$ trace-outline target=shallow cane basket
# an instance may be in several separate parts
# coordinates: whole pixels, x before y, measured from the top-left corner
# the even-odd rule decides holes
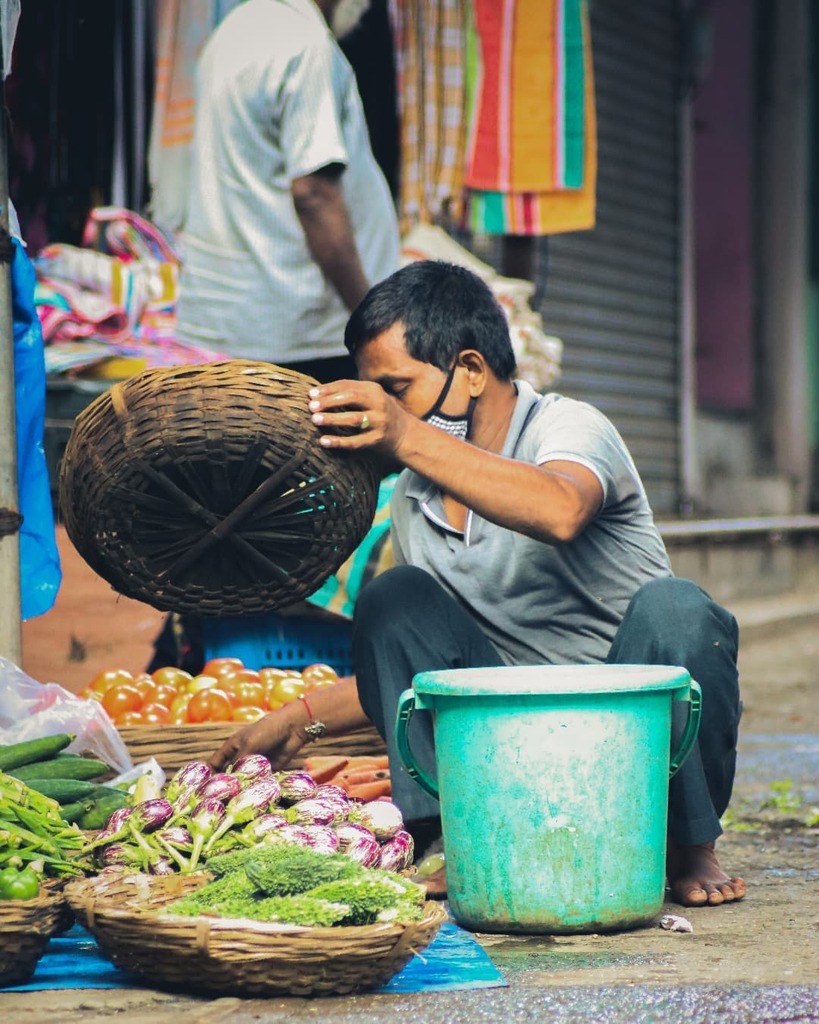
[[[440,903],[426,902],[424,919],[407,924],[387,923],[369,926],[309,928],[212,917],[174,917],[164,911],[165,905],[203,885],[210,877],[204,873],[186,876],[146,876],[112,869],[85,880],[69,882],[65,892],[77,918],[95,937],[104,954],[121,968],[138,973],[157,986],[248,996],[345,994],[380,987],[403,968],[414,955],[430,944],[448,913]]]
[[[24,984],[30,980],[51,936],[63,930],[72,914],[60,887],[46,886],[42,887],[39,897],[29,900],[0,900],[0,987]]]
[[[119,726],[118,730],[134,762],[137,764],[154,757],[165,772],[170,775],[189,762],[195,760],[207,760],[240,726],[235,722],[223,723],[202,723],[181,725],[133,726]],[[310,743],[288,762],[286,769],[301,769],[306,758],[318,756],[348,757],[384,755],[387,751],[387,746],[374,728],[369,726],[340,736],[321,738]]]
[[[324,450],[307,408],[312,378],[261,361],[231,360],[213,364],[152,369],[114,385],[78,414],[63,458],[60,476],[60,506],[67,533],[84,560],[119,592],[160,609],[214,616],[258,614],[291,604],[309,595],[337,570],[367,533],[375,512],[379,480],[378,465],[373,455]]]

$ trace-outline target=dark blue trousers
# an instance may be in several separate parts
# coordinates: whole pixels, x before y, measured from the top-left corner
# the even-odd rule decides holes
[[[698,740],[688,759],[669,786],[669,836],[683,846],[715,840],[721,833],[719,819],[730,801],[735,769],[740,707],[737,666],[738,634],[735,618],[691,581],[670,577],[653,580],[636,592],[611,645],[607,663],[673,665],[686,667],[703,692],[702,716]],[[438,815],[438,803],[415,784],[400,765],[392,734],[399,697],[417,672],[455,668],[495,667],[504,664],[497,651],[472,619],[428,573],[411,566],[398,566],[377,577],[361,592],[355,609],[352,650],[360,703],[388,745],[394,799],[409,822]],[[412,719],[410,740],[418,761],[434,774],[434,750],[431,716],[421,712]],[[683,721],[675,713],[671,732],[678,738],[684,726],[685,707],[675,703],[675,711],[682,711]]]

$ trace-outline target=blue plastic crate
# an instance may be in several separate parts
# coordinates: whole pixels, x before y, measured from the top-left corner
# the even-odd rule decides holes
[[[331,665],[340,676],[352,674],[351,640],[352,622],[328,622],[269,614],[265,615],[208,619],[203,624],[205,659],[217,657],[239,657],[247,668],[259,669],[266,666],[301,669],[312,663],[321,662]]]

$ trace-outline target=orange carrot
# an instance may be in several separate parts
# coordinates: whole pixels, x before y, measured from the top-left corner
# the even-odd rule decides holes
[[[355,786],[349,786],[347,791],[350,798],[360,800],[365,802],[391,795],[391,784],[389,779],[382,779],[369,783],[365,783]]]
[[[335,778],[338,773],[348,765],[349,759],[345,757],[337,756],[339,757],[318,757],[311,759],[309,758],[304,761],[304,769],[311,775],[315,782],[322,784],[326,783]]]
[[[343,777],[347,784],[353,786],[390,778],[389,771],[385,769],[371,769],[367,770],[352,771],[346,770],[340,773],[340,777]]]

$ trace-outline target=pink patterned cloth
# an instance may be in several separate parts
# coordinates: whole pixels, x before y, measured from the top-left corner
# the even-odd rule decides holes
[[[38,277],[34,300],[46,344],[46,362],[49,372],[65,372],[93,365],[107,357],[128,356],[146,359],[149,367],[209,362],[224,358],[224,354],[176,340],[176,305],[178,289],[179,256],[172,241],[150,222],[130,210],[104,206],[91,211],[80,247],[57,243],[45,247],[35,262]],[[87,360],[75,343],[81,340],[89,341]],[[108,346],[107,353],[100,354],[100,342]]]

